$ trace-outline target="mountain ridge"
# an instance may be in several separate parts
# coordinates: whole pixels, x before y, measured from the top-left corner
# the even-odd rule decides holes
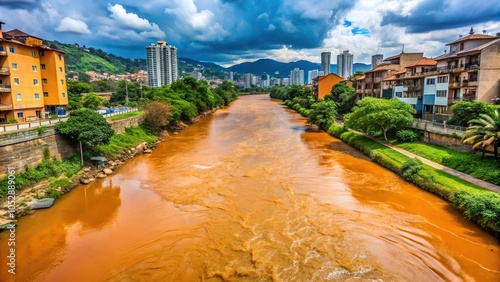
[[[125,58],[97,49],[83,45],[62,43],[57,41],[44,41],[45,45],[65,52],[66,69],[68,73],[73,72],[84,72],[88,71],[105,72],[112,74],[127,73],[134,73],[142,69],[146,69],[146,59],[135,59]],[[290,62],[281,62],[268,58],[259,59],[252,62],[246,62],[234,65],[226,68],[212,62],[203,62],[188,58],[178,57],[179,74],[183,75],[187,75],[196,69],[200,70],[203,75],[208,79],[216,77],[224,79],[227,72],[232,71],[239,74],[250,73],[257,75],[261,75],[265,72],[272,77],[277,70],[281,77],[287,77],[293,69],[297,68],[304,70],[306,82],[308,71],[320,69],[320,64],[311,62],[306,60],[301,60]],[[355,63],[353,67],[353,72],[369,70],[372,66],[360,63]],[[332,73],[336,73],[337,69],[336,65],[332,64],[330,68]]]

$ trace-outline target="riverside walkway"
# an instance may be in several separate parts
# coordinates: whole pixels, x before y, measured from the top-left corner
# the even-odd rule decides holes
[[[495,192],[500,193],[500,186],[475,178],[469,175],[464,173],[442,165],[403,149],[371,136],[361,132],[357,132],[355,133],[362,135],[371,139],[394,150],[399,152],[411,158],[416,158],[420,160],[425,164],[432,167],[443,171],[449,174],[453,175],[476,185]]]

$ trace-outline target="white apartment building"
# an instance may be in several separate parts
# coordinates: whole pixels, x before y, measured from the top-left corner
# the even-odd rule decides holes
[[[157,44],[153,44],[146,46],[147,60],[148,84],[151,87],[160,87],[164,85],[169,85],[178,79],[178,72],[177,49],[176,47],[169,45],[164,41],[158,41]]]

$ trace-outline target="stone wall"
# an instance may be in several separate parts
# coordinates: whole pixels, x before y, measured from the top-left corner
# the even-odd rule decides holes
[[[117,133],[121,133],[125,131],[125,128],[134,126],[138,126],[142,121],[144,117],[142,115],[140,116],[136,116],[125,119],[114,121],[108,120],[109,123],[111,123],[113,130]]]
[[[22,142],[0,147],[0,177],[6,176],[7,171],[7,167],[15,167],[17,173],[23,171],[25,166],[34,166],[38,163],[43,160],[43,150],[46,146],[49,150],[51,159],[54,156],[58,158],[67,158],[79,152],[78,146],[74,146],[77,144],[72,144],[62,136],[58,134],[53,134],[48,136],[38,138]],[[39,133],[35,130],[37,134]]]
[[[468,152],[472,151],[472,146],[468,144],[464,144],[460,139],[453,138],[446,135],[439,134],[439,133],[430,132],[426,131],[428,132],[423,132],[423,137],[422,135],[421,141],[441,146],[450,148],[456,150]]]

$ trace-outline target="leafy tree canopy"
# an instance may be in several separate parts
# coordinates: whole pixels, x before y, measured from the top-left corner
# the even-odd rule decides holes
[[[479,119],[481,114],[493,115],[494,109],[499,107],[495,106],[482,102],[476,101],[463,101],[455,104],[451,107],[453,114],[448,123],[453,125],[457,125],[466,127],[469,121],[473,119]]]
[[[95,147],[101,144],[108,144],[110,139],[114,132],[110,125],[103,116],[89,109],[79,109],[71,112],[70,116],[67,121],[58,123],[57,128],[60,133],[67,136],[72,139],[80,141],[84,144],[91,147]]]
[[[338,113],[343,115],[350,112],[355,105],[356,97],[355,89],[349,86],[345,82],[341,82],[336,84],[332,87],[331,93],[324,97],[325,100],[330,100],[334,101],[337,107]]]
[[[313,104],[311,108],[312,110],[308,118],[308,123],[317,125],[321,128],[325,130],[329,128],[334,121],[337,115],[336,106],[333,101],[320,101],[314,104]]]
[[[345,115],[344,119],[345,123],[348,127],[366,132],[380,130],[383,132],[385,140],[387,141],[387,132],[390,130],[397,130],[402,129],[410,125],[413,121],[413,109],[410,105],[395,98],[391,99],[382,99],[367,97],[358,102],[351,113]]]
[[[76,94],[80,94],[93,92],[93,89],[91,85],[85,82],[72,80],[68,80],[67,83],[67,89],[69,93]]]
[[[92,92],[87,94],[82,97],[82,103],[83,107],[90,109],[95,110],[99,107],[104,105],[106,102],[104,98],[99,96],[95,93]]]

